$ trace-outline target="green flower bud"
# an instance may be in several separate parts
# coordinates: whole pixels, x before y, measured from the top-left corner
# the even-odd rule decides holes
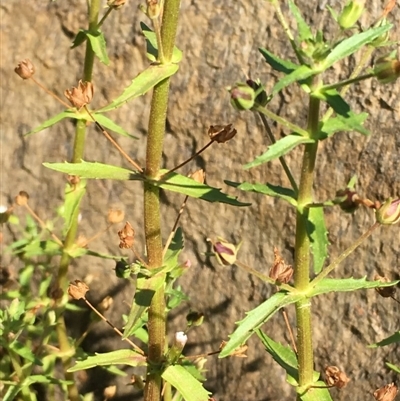
[[[354,26],[359,19],[362,14],[364,10],[364,1],[358,0],[349,1],[345,6],[338,18],[338,22],[340,26],[343,30],[348,29]]]
[[[396,224],[400,222],[400,198],[395,200],[389,198],[376,212],[376,218],[379,223],[385,225],[391,225]]]
[[[400,61],[392,59],[385,57],[387,58],[380,59],[374,67],[373,72],[376,77],[380,83],[384,84],[389,83],[396,81],[400,74]]]
[[[247,110],[251,109],[254,105],[256,97],[256,94],[254,89],[245,83],[237,83],[235,87],[228,89],[230,93],[231,97],[231,104],[235,109],[240,110]]]

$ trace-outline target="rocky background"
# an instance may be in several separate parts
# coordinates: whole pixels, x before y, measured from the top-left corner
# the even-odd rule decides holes
[[[214,351],[233,330],[237,321],[271,294],[271,289],[236,267],[221,267],[204,255],[209,248],[205,238],[221,236],[233,242],[244,240],[239,259],[266,274],[273,260],[273,248],[277,247],[289,264],[293,258],[294,234],[294,211],[280,200],[237,192],[223,184],[223,180],[261,182],[288,185],[277,161],[244,172],[242,165],[264,152],[269,143],[258,117],[248,112],[239,113],[231,108],[226,87],[249,76],[261,79],[269,90],[279,77],[263,60],[257,49],[264,46],[276,54],[294,59],[269,2],[240,0],[213,1],[183,0],[177,43],[184,55],[178,74],[173,77],[165,145],[164,165],[169,168],[188,157],[207,142],[206,130],[210,125],[233,123],[239,132],[234,140],[202,154],[184,173],[197,167],[206,169],[208,183],[253,204],[248,209],[191,200],[181,221],[186,241],[183,259],[191,259],[192,266],[180,282],[190,298],[173,316],[170,322],[170,333],[183,329],[185,314],[192,308],[205,313],[205,324],[190,333],[188,354]],[[70,50],[71,41],[80,28],[85,28],[86,1],[40,1],[8,0],[0,4],[1,44],[1,136],[2,142],[0,203],[7,206],[20,189],[30,193],[32,206],[42,218],[52,218],[62,201],[65,176],[42,167],[42,162],[70,160],[75,125],[70,120],[27,138],[23,134],[62,110],[62,106],[29,81],[23,81],[12,71],[19,60],[30,57],[36,67],[36,79],[61,96],[65,89],[76,85],[82,74],[83,47]],[[314,331],[316,370],[337,364],[353,379],[343,391],[331,390],[334,400],[368,400],[373,390],[397,378],[385,366],[386,360],[399,365],[400,351],[396,346],[373,350],[367,346],[399,330],[399,305],[390,300],[380,298],[375,291],[333,294],[314,299]],[[337,189],[344,187],[353,174],[358,174],[360,192],[370,198],[380,200],[400,194],[400,105],[398,84],[383,86],[372,80],[355,87],[347,96],[356,110],[371,113],[367,125],[374,134],[368,138],[355,133],[338,135],[321,145],[315,189],[316,198],[322,200],[333,197]],[[283,370],[273,362],[256,339],[250,339],[247,359],[208,359],[207,386],[217,401],[237,400],[258,401],[294,399],[294,390],[286,384]],[[138,2],[128,0],[125,8],[112,14],[104,26],[111,64],[107,67],[97,62],[94,71],[95,96],[93,108],[108,104],[148,64],[139,22],[147,18],[138,11]],[[133,182],[91,181],[84,203],[80,232],[89,237],[105,227],[107,210],[112,206],[123,207],[138,236],[138,249],[143,245],[141,184]],[[380,228],[334,274],[338,277],[373,277],[376,271],[397,277],[399,266],[399,227]],[[114,303],[106,316],[117,325],[122,325],[121,313],[127,313],[133,288],[115,276],[113,262],[87,257],[75,262],[70,279],[84,279],[90,286],[90,298],[95,304],[110,294]],[[117,139],[132,157],[143,165],[150,93],[107,115],[140,140]],[[375,220],[369,211],[361,210],[351,217],[335,210],[327,210],[331,256],[336,256],[366,230]],[[84,391],[95,391],[98,401],[106,385],[118,383],[116,400],[131,400],[133,392],[126,378],[115,378],[95,369],[79,376]],[[272,110],[301,124],[305,122],[307,105],[301,90],[291,86],[271,103]],[[92,126],[88,136],[85,159],[126,166],[125,161]],[[311,23],[327,32],[331,29],[327,4],[339,10],[339,1],[297,2]],[[101,352],[121,347],[121,341],[107,325],[100,323],[84,344],[87,350]],[[183,199],[170,193],[164,195],[164,233],[166,239]],[[97,251],[119,254],[117,227],[91,245]],[[277,314],[263,329],[276,340],[288,344],[288,338],[281,315]],[[368,1],[368,11],[361,23],[366,24],[378,18],[384,5],[382,1]],[[331,72],[332,80],[346,77],[357,61],[352,59]],[[394,24],[393,39],[399,39],[400,10],[397,5],[390,17]],[[301,153],[297,150],[288,154],[287,161],[294,172],[299,166]],[[16,274],[20,265],[3,250],[2,260]],[[8,244],[14,234],[10,228],[4,228],[4,244]],[[285,133],[276,125],[273,130],[278,138]],[[289,317],[294,321],[294,310],[288,308]],[[82,328],[87,323],[82,315]]]

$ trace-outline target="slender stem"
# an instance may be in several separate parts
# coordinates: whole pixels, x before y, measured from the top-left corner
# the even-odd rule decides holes
[[[272,112],[266,108],[259,105],[256,105],[252,110],[256,111],[262,114],[275,121],[279,124],[289,129],[294,132],[298,133],[303,136],[305,137],[309,137],[309,132],[294,124],[276,114]]]
[[[148,313],[148,365],[144,397],[144,401],[160,401],[162,388],[161,369],[164,357],[166,330],[166,320],[164,287],[162,286],[154,295]],[[150,112],[146,156],[146,175],[151,178],[157,177],[161,166],[170,81],[170,77],[157,84],[154,88]],[[161,234],[160,199],[159,189],[148,182],[144,182],[144,225],[149,269],[161,267],[163,260],[163,250]],[[161,41],[163,46],[165,62],[169,62],[171,59],[175,41],[180,4],[180,0],[165,0],[161,30]]]
[[[314,287],[330,273],[341,263],[359,246],[360,246],[363,241],[369,237],[380,224],[376,222],[363,234],[353,243],[344,251],[328,266],[309,284]]]
[[[295,353],[297,354],[297,348],[296,343],[293,332],[292,328],[289,321],[287,312],[285,308],[284,307],[281,311],[282,315],[283,315],[286,326],[288,330],[289,335],[292,345],[292,347]]]
[[[321,89],[324,90],[331,89],[335,89],[342,88],[346,86],[347,87],[352,84],[355,83],[371,78],[375,76],[373,73],[368,73],[370,74],[366,74],[348,79],[340,82],[328,85],[324,85]]]
[[[78,228],[78,223],[79,207],[76,208],[71,219],[71,225],[66,235],[64,242],[64,251],[61,257],[57,281],[60,289],[64,291],[64,295],[57,303],[57,316],[56,331],[62,356],[62,362],[64,370],[65,379],[72,382],[67,386],[68,390],[68,396],[71,401],[80,401],[80,396],[76,384],[73,372],[66,372],[71,365],[73,356],[75,352],[75,348],[70,342],[68,338],[63,312],[68,301],[68,297],[66,291],[68,284],[67,274],[71,259],[67,252],[74,244]],[[73,150],[72,163],[80,163],[83,157],[86,134],[86,121],[79,120],[76,127]],[[86,52],[84,64],[84,81],[91,81],[94,61],[94,53],[88,39],[86,42]],[[101,0],[91,0],[89,8],[89,30],[96,29],[100,7]]]
[[[287,178],[288,178],[295,193],[297,195],[298,191],[298,187],[296,182],[283,156],[279,156],[279,160],[286,174]],[[262,113],[258,113],[263,123],[271,143],[276,143],[276,140],[274,136],[266,118]]]
[[[304,206],[312,202],[312,190],[315,165],[318,146],[318,142],[310,144],[306,144],[303,157],[300,182],[296,223],[295,267],[294,276],[295,288],[301,291],[306,289],[309,284],[310,254],[310,240],[307,232],[307,228],[309,209]],[[311,302],[308,298],[300,300],[296,304],[297,336],[297,343],[299,370],[299,385],[302,386],[310,385],[313,380],[313,358],[312,335],[311,312]],[[309,105],[308,128],[309,136],[312,138],[318,133],[319,111],[320,100],[311,97]]]
[[[49,90],[45,87],[32,76],[30,79],[42,89],[47,93],[53,97],[55,99],[62,104],[68,109],[71,107],[69,104],[60,98],[55,94],[51,91]]]

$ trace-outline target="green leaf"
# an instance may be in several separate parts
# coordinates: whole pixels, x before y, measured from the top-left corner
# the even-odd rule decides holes
[[[9,348],[19,355],[21,356],[27,361],[34,363],[35,365],[42,366],[42,362],[37,358],[36,357],[30,349],[22,343],[16,340],[14,340],[9,344]]]
[[[110,63],[107,52],[106,41],[104,35],[100,30],[95,30],[97,31],[85,31],[85,33],[90,42],[92,50],[100,61],[101,62],[106,65],[109,65]]]
[[[42,241],[36,238],[30,242],[25,245],[18,248],[11,247],[14,254],[23,254],[25,259],[26,258],[28,259],[37,256],[45,256],[43,255],[52,256],[61,255],[62,253],[60,246],[56,242],[52,240]]]
[[[379,36],[390,30],[394,25],[389,24],[379,27],[375,28],[371,28],[364,32],[357,34],[353,35],[339,43],[330,53],[327,57],[322,63],[321,67],[321,71],[325,70],[332,66],[336,62],[352,54],[358,50],[365,45],[370,43]]]
[[[273,197],[278,197],[288,202],[293,206],[297,206],[296,193],[291,189],[273,185],[269,183],[265,184],[257,183],[253,184],[248,182],[238,183],[230,181],[223,181],[228,185],[235,187],[243,191],[258,193],[267,195]]]
[[[86,31],[81,29],[80,29],[78,33],[74,39],[72,43],[71,48],[72,49],[77,47],[86,41],[87,39]]]
[[[125,129],[118,125],[113,121],[104,115],[99,113],[94,113],[93,116],[97,122],[101,124],[101,125],[109,130],[110,130],[123,136],[128,137],[134,139],[138,139],[138,137],[136,137],[128,133]]]
[[[284,155],[300,144],[312,143],[315,142],[313,139],[293,133],[280,139],[275,143],[273,145],[269,146],[267,152],[258,157],[253,161],[245,165],[244,164],[244,169],[247,169],[255,167],[275,159],[280,157]]]
[[[369,348],[373,348],[386,346],[395,343],[400,343],[400,331],[398,331],[386,338],[374,344],[369,345]]]
[[[306,40],[311,39],[313,39],[313,35],[310,28],[305,21],[300,11],[293,1],[289,0],[289,8],[295,19],[296,20],[298,33],[297,39],[299,43],[301,43]]]
[[[179,264],[178,261],[179,254],[181,253],[184,247],[184,245],[182,229],[179,227],[175,233],[175,234],[171,243],[166,252],[164,259],[164,265],[166,266],[167,270],[167,271],[171,271],[173,269]]]
[[[75,110],[66,110],[62,112],[46,121],[39,126],[28,132],[23,136],[29,136],[48,128],[53,125],[66,118],[82,119],[82,115],[78,112]]]
[[[121,95],[115,99],[108,105],[98,110],[97,113],[111,110],[120,107],[132,99],[141,96],[147,92],[160,82],[176,73],[179,68],[177,64],[160,64],[158,65],[151,65],[133,79],[131,84],[127,87]]]
[[[346,132],[357,131],[366,135],[370,135],[370,131],[361,126],[368,117],[368,113],[361,113],[359,114],[354,114],[349,118],[345,118],[341,116],[334,117],[329,119],[323,123],[320,129],[319,135],[319,139],[323,139],[327,138],[331,136],[337,132]],[[361,132],[360,127],[364,130]]]
[[[400,373],[400,367],[397,366],[388,362],[385,364],[392,370],[398,373]]]
[[[89,369],[98,366],[118,365],[139,366],[146,366],[146,356],[141,355],[134,351],[129,349],[123,349],[119,350],[105,353],[96,353],[95,356],[90,356],[85,359],[81,361],[77,361],[75,365],[67,370],[68,372],[72,372]]]
[[[168,366],[162,374],[162,378],[167,382],[177,389],[182,396],[185,401],[207,401],[211,393],[204,389],[202,383],[195,379],[183,366],[179,365],[172,365]]]
[[[320,273],[323,267],[325,261],[328,255],[328,247],[329,243],[328,238],[328,232],[326,227],[323,208],[310,208],[308,217],[313,229],[307,230],[311,243],[312,252],[313,260],[313,267],[316,274]],[[307,229],[310,229],[310,224],[307,224]]]
[[[153,297],[156,291],[164,285],[165,279],[165,275],[157,275],[150,278],[144,277],[137,278],[136,287],[136,291],[134,297],[133,303],[129,315],[128,320],[124,328],[124,333],[123,337],[124,339],[134,334],[135,331],[142,325],[140,320],[147,309],[150,305]]]
[[[274,315],[277,311],[283,307],[296,302],[305,297],[303,294],[293,294],[295,293],[288,294],[285,292],[278,292],[254,309],[247,313],[247,316],[241,321],[237,322],[238,326],[232,335],[230,335],[230,339],[220,353],[219,358],[227,357],[237,348],[246,342],[250,338],[254,331],[258,329]]]
[[[140,25],[143,33],[146,39],[147,51],[147,56],[149,60],[153,62],[157,61],[158,57],[158,49],[156,37],[155,33],[145,23],[141,22]],[[182,51],[175,46],[174,47],[171,62],[175,63],[179,63],[182,59]]]
[[[318,72],[305,65],[301,65],[295,70],[289,74],[284,77],[276,83],[272,90],[272,95],[276,94],[286,87],[295,82],[302,81],[312,76],[317,74]]]
[[[75,214],[79,208],[82,199],[86,192],[86,180],[80,180],[76,185],[72,186],[68,183],[65,187],[65,199],[62,211],[62,216],[64,220],[63,234],[66,234],[70,228],[72,223],[76,217]]]
[[[290,61],[284,60],[275,55],[264,48],[259,48],[260,53],[262,54],[268,64],[275,70],[283,73],[287,75],[291,73],[299,67],[298,65],[293,63]]]
[[[106,164],[94,162],[87,162],[83,161],[80,163],[43,163],[44,166],[53,170],[73,175],[76,175],[84,179],[101,179],[124,180],[142,180],[144,179],[142,175],[136,172],[123,168]]]
[[[397,284],[400,280],[395,281],[386,283],[379,281],[369,281],[364,277],[360,279],[349,278],[347,279],[341,279],[325,278],[319,282],[318,282],[316,286],[312,287],[312,281],[311,284],[312,289],[308,291],[307,295],[310,297],[326,293],[335,292],[344,292],[353,291],[361,289],[369,289],[383,287],[387,287],[392,286]]]
[[[202,184],[188,177],[173,172],[168,174],[168,170],[161,170],[160,173],[165,175],[160,181],[149,181],[154,185],[169,191],[180,193],[191,197],[200,199],[209,202],[216,202],[229,204],[235,206],[248,206],[251,204],[238,201],[236,197],[230,196],[222,193],[220,189],[211,187],[205,184]]]

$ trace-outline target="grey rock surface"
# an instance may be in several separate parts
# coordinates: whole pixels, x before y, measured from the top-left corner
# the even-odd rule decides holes
[[[169,321],[170,334],[183,329],[185,315],[192,308],[205,313],[205,324],[190,333],[188,348],[190,354],[215,351],[235,328],[235,322],[271,295],[271,288],[236,267],[222,267],[203,255],[208,250],[207,237],[221,236],[233,242],[243,241],[240,255],[241,261],[267,274],[273,260],[273,248],[277,246],[289,264],[293,259],[295,213],[288,205],[275,199],[238,192],[224,184],[223,180],[261,182],[289,185],[277,161],[249,170],[241,169],[244,164],[264,152],[269,143],[258,117],[250,113],[233,111],[225,87],[247,77],[260,78],[270,90],[278,77],[263,60],[257,49],[264,46],[275,53],[293,59],[281,28],[268,2],[240,0],[215,1],[183,0],[177,43],[184,55],[179,71],[172,81],[164,159],[165,167],[171,168],[208,142],[206,134],[209,125],[233,123],[239,132],[234,140],[201,155],[190,168],[199,167],[206,169],[208,183],[251,203],[251,207],[239,209],[220,204],[206,204],[191,198],[181,221],[186,241],[183,258],[191,260],[192,266],[180,282],[190,298]],[[75,0],[54,2],[9,0],[0,4],[1,44],[1,138],[2,142],[0,204],[8,204],[20,189],[29,192],[32,206],[42,218],[51,218],[62,201],[66,177],[43,167],[41,163],[70,160],[74,130],[73,122],[67,121],[29,137],[23,135],[63,108],[30,81],[23,81],[12,72],[19,59],[30,58],[36,66],[36,79],[60,96],[66,88],[76,85],[82,74],[83,46],[71,51],[70,44],[78,30],[85,27],[86,2]],[[334,400],[367,400],[372,390],[397,378],[385,366],[385,362],[399,363],[400,352],[397,345],[374,350],[367,346],[399,330],[399,305],[379,296],[373,290],[353,293],[330,294],[313,299],[316,370],[332,364],[343,368],[352,380],[345,390],[331,392]],[[372,80],[355,87],[347,96],[356,110],[369,112],[368,128],[374,133],[370,137],[340,133],[322,144],[318,161],[315,194],[318,200],[332,199],[337,189],[344,187],[353,174],[357,174],[362,195],[382,201],[389,196],[400,196],[400,111],[399,84],[383,86]],[[285,381],[284,371],[275,364],[256,339],[249,340],[248,359],[219,359],[212,357],[207,364],[207,386],[218,401],[236,400],[259,401],[294,399],[294,391]],[[129,1],[123,9],[112,14],[104,26],[111,64],[107,67],[97,62],[94,71],[95,97],[93,107],[103,106],[119,95],[135,76],[148,65],[139,23],[146,18],[137,10],[137,2]],[[84,203],[80,232],[89,237],[106,227],[106,214],[109,206],[122,205],[138,236],[138,248],[143,247],[141,184],[134,182],[90,181]],[[399,227],[381,228],[333,274],[337,277],[373,277],[376,271],[399,274]],[[108,316],[117,326],[122,324],[121,314],[127,312],[133,289],[115,277],[113,262],[89,258],[75,262],[70,279],[84,279],[90,286],[94,304],[110,294],[115,300]],[[134,141],[119,136],[118,141],[133,158],[143,165],[150,95],[146,94],[108,115],[140,140]],[[336,208],[326,213],[332,259],[347,247],[373,223],[374,217],[369,211],[361,210],[353,216],[344,215]],[[290,87],[271,103],[272,110],[305,126],[307,104],[300,89]],[[85,159],[128,167],[126,163],[93,126],[89,129]],[[121,342],[108,327],[99,323],[96,333],[86,345],[89,351],[103,351],[120,348]],[[298,1],[299,5],[317,27],[329,31],[328,12],[323,2]],[[168,236],[183,197],[168,193],[163,197],[164,237]],[[263,329],[276,340],[288,345],[289,340],[281,315],[277,314]],[[116,229],[93,243],[93,248],[100,252],[120,253]],[[375,20],[381,14],[382,2],[372,1],[363,22]],[[355,58],[332,72],[331,78],[346,77],[355,64]],[[298,148],[286,157],[292,171],[299,171],[301,152]],[[98,400],[107,382],[92,375],[84,386],[96,385]],[[391,16],[394,24],[393,39],[399,39],[400,13],[397,6]],[[128,396],[132,390],[125,379],[118,379],[118,397]],[[273,127],[277,137],[289,133]],[[13,235],[5,228],[5,244]],[[294,323],[294,309],[288,308],[290,319]],[[11,261],[14,271],[20,267],[17,261]],[[382,100],[393,109],[381,108]],[[330,2],[332,7],[339,7],[339,2]]]

